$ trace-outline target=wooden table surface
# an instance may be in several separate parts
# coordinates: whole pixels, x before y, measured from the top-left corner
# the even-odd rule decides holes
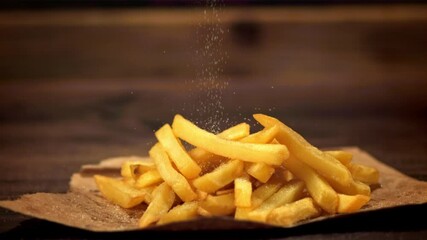
[[[172,120],[173,114],[180,113],[205,126],[213,125],[205,120],[211,118],[219,130],[242,121],[248,121],[256,128],[250,114],[261,112],[275,116],[291,126],[318,147],[359,146],[383,162],[416,179],[427,181],[427,30],[427,6],[392,6],[358,7],[316,7],[261,9],[225,9],[222,13],[223,45],[214,53],[228,60],[220,63],[221,73],[214,81],[221,86],[220,90],[210,85],[208,90],[200,79],[201,64],[210,65],[209,59],[195,53],[203,44],[203,34],[210,34],[201,9],[161,10],[94,10],[19,12],[0,12],[0,199],[13,199],[23,194],[39,192],[67,192],[69,177],[84,164],[95,163],[104,158],[123,155],[145,155],[155,141],[153,130]],[[427,205],[385,211],[311,225],[287,231],[244,231],[181,233],[159,232],[120,234],[95,234],[20,215],[0,208],[0,238],[141,238],[150,236],[179,238],[221,236],[225,238],[248,237],[259,238],[346,239],[350,238],[425,239],[427,235],[427,221],[417,219],[427,215]]]

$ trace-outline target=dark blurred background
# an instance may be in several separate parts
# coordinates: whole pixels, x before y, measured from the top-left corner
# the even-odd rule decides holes
[[[119,155],[145,155],[155,140],[153,131],[166,122],[171,122],[174,114],[181,113],[207,128],[221,129],[242,121],[250,121],[252,113],[261,112],[278,117],[319,147],[327,147],[355,145],[367,150],[382,161],[415,178],[427,181],[427,60],[427,5],[417,1],[299,1],[170,1],[18,1],[1,1],[0,27],[0,199],[12,198],[28,192],[63,192],[67,190],[69,176],[83,164],[97,162],[103,158]]]

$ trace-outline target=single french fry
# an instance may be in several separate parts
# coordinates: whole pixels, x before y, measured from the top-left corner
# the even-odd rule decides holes
[[[301,198],[304,188],[304,183],[301,181],[294,181],[286,184],[269,198],[263,202],[260,206],[253,210],[248,213],[248,219],[261,222],[266,222],[267,216],[272,210],[285,204],[293,202]]]
[[[291,226],[303,220],[309,219],[318,216],[320,212],[313,203],[313,199],[309,198],[306,198],[287,204],[281,207],[275,209],[270,212],[267,218],[267,223],[282,226],[287,226],[285,227]]]
[[[125,178],[131,178],[136,179],[138,175],[143,173],[143,172],[155,169],[154,162],[146,160],[146,158],[134,157],[127,157],[125,162],[123,162],[121,169],[121,176]],[[132,159],[130,160],[127,159]]]
[[[245,163],[246,171],[247,173],[256,179],[263,183],[266,183],[274,173],[275,172],[275,168],[272,167],[267,164],[263,163]]]
[[[354,154],[345,151],[339,150],[336,150],[332,151],[326,151],[324,152],[332,156],[339,161],[344,165],[346,166],[352,161],[353,155]]]
[[[209,195],[206,199],[200,202],[200,206],[201,208],[209,213],[209,215],[216,216],[224,216],[232,214],[235,210],[234,199],[234,193],[230,193],[228,194],[216,196]]]
[[[144,188],[153,185],[163,182],[163,179],[157,170],[158,169],[152,169],[142,174],[138,177],[137,178],[134,184],[135,188]]]
[[[359,181],[368,185],[375,184],[379,183],[379,171],[375,168],[355,163],[349,163],[348,167],[354,179]]]
[[[359,194],[361,195],[370,196],[371,192],[371,190],[369,186],[361,182],[357,181],[352,181],[350,185],[348,186],[343,186],[338,183],[334,181],[330,180],[329,183],[338,193],[341,193],[349,195],[355,195]]]
[[[193,219],[197,217],[197,210],[199,206],[199,204],[196,200],[191,202],[186,202],[173,208],[167,213],[161,217],[157,223],[157,225],[161,225],[173,222],[183,221]]]
[[[268,182],[255,189],[252,193],[251,198],[251,207],[248,208],[238,207],[236,209],[235,215],[235,219],[239,219],[241,220],[248,219],[248,214],[251,210],[256,208],[259,206],[267,199],[275,193],[282,187],[283,183],[278,178],[274,178],[272,177]]]
[[[338,194],[339,203],[338,206],[337,212],[340,213],[350,213],[355,212],[357,211],[367,203],[370,199],[370,197],[365,195],[352,195]]]
[[[229,140],[238,140],[247,136],[250,134],[250,126],[246,123],[241,123],[225,130],[217,135],[218,137]],[[211,159],[215,157],[215,154],[213,154],[201,148],[196,147],[188,152],[188,153],[194,161],[200,165],[211,160]]]
[[[139,227],[145,227],[159,220],[162,216],[166,214],[172,206],[175,200],[175,194],[171,188],[167,183],[161,183],[153,192],[153,198],[151,202],[142,216],[139,221]]]
[[[193,190],[185,177],[175,170],[172,165],[166,152],[165,152],[160,144],[156,144],[150,149],[149,153],[150,157],[154,160],[158,171],[161,176],[166,183],[171,186],[173,190],[184,202],[191,201],[197,198],[197,194]]]
[[[338,203],[338,198],[337,194],[334,190],[323,177],[322,177],[307,165],[299,160],[294,156],[292,155],[284,162],[284,166],[290,171],[298,178],[304,181],[307,189],[309,193],[316,203],[323,209],[327,212],[331,214],[335,213]]]
[[[289,153],[286,147],[287,146],[275,144],[258,144],[237,142],[223,139],[198,127],[180,115],[176,115],[173,122],[172,127],[175,135],[193,145],[215,154],[233,159],[239,159],[250,162],[264,162],[273,165],[279,165],[288,157]]]
[[[103,176],[99,175],[95,175],[94,178],[99,190],[104,197],[110,201],[124,208],[131,208],[143,202],[148,195],[150,195],[152,189],[136,189],[122,181],[121,180]]]
[[[277,140],[288,147],[290,152],[296,156],[301,161],[313,168],[321,175],[326,178],[330,178],[340,182],[341,185],[345,186],[350,185],[353,179],[350,172],[345,166],[332,156],[325,153],[312,145],[299,134],[275,118],[261,114],[254,114],[253,116],[259,123],[265,127],[270,127],[276,125],[281,128],[276,137]]]
[[[233,140],[239,140],[249,135],[250,133],[250,125],[246,123],[243,122],[243,123],[238,124],[227,129],[216,135],[219,137],[224,139]]]
[[[193,180],[193,186],[200,190],[208,193],[212,193],[232,182],[238,177],[242,174],[243,168],[243,162],[239,160],[230,160],[229,162],[225,163],[217,168],[213,171],[204,175]]]
[[[193,159],[189,156],[187,152],[182,145],[178,138],[176,138],[169,124],[165,124],[165,125],[155,132],[155,135],[165,151],[167,152],[170,158],[174,163],[177,168],[183,176],[184,175],[187,179],[192,179],[197,177],[201,171],[201,169]]]
[[[234,182],[235,205],[237,207],[251,207],[252,184],[250,181],[249,177],[247,174],[243,174],[242,176],[235,179]]]
[[[270,143],[275,137],[279,131],[279,127],[275,125],[274,126],[266,128],[260,131],[247,136],[239,140],[240,142],[247,143],[256,143],[263,144]]]

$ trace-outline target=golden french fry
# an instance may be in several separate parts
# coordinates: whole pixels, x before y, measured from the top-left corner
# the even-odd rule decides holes
[[[247,136],[250,134],[250,125],[246,123],[243,122],[243,123],[238,124],[223,131],[216,136],[218,136],[224,139],[233,140],[238,140]]]
[[[274,173],[275,172],[275,168],[272,167],[267,164],[263,163],[245,163],[246,171],[248,174],[252,176],[256,179],[263,183],[266,183]]]
[[[193,186],[200,190],[208,193],[212,193],[232,182],[238,177],[242,174],[243,168],[243,162],[239,160],[230,160],[229,162],[225,163],[217,168],[213,171],[193,180]]]
[[[371,192],[371,190],[369,186],[361,182],[357,181],[352,181],[350,185],[348,186],[343,186],[338,183],[334,181],[330,180],[329,183],[338,193],[341,193],[351,195],[355,195],[359,194],[363,195],[370,196]]]
[[[153,185],[163,182],[163,178],[162,178],[157,170],[158,169],[152,169],[142,174],[138,177],[137,178],[134,184],[135,188],[144,188]]]
[[[209,195],[206,199],[200,202],[200,206],[201,208],[209,213],[209,215],[216,216],[224,216],[229,215],[233,213],[235,209],[234,200],[234,193],[230,193],[228,194],[216,196]]]
[[[243,174],[242,176],[235,179],[234,182],[235,205],[237,207],[251,207],[252,184],[250,181],[249,177],[247,174]]]
[[[332,156],[325,153],[312,145],[296,132],[277,119],[263,114],[253,114],[254,118],[262,125],[265,127],[270,127],[276,125],[281,128],[276,137],[277,140],[288,147],[290,152],[296,156],[301,161],[313,168],[321,175],[326,178],[330,178],[340,182],[340,184],[344,186],[349,185],[353,180],[350,172],[345,166]]]
[[[287,226],[285,227],[291,226],[298,222],[318,216],[321,212],[314,206],[313,199],[309,198],[305,198],[295,202],[289,203],[281,207],[275,209],[270,212],[267,218],[267,223],[282,226]]]
[[[338,198],[337,194],[327,181],[307,165],[299,160],[294,156],[292,155],[284,162],[284,166],[290,171],[298,178],[304,181],[307,189],[311,196],[318,205],[327,212],[332,214],[336,212],[336,210],[338,203]]]
[[[247,208],[243,208],[241,207],[236,208],[235,217],[236,219],[245,220],[243,219],[248,219],[247,216],[249,212],[253,209],[257,208],[259,206],[267,199],[271,196],[281,188],[283,184],[278,178],[274,178],[272,177],[268,182],[262,185],[253,191],[251,197],[251,207]]]
[[[165,125],[155,132],[156,137],[163,148],[168,154],[170,158],[174,163],[177,168],[181,173],[183,175],[188,179],[192,179],[197,177],[200,173],[201,169],[197,164],[188,154],[182,145],[178,138],[176,138],[169,124],[165,124]]]
[[[94,178],[99,190],[104,197],[110,201],[124,208],[131,208],[139,204],[145,200],[146,196],[151,193],[151,189],[136,189],[122,181],[121,180],[103,176],[99,175],[95,175]]]
[[[274,126],[266,128],[258,132],[247,136],[239,140],[240,142],[247,143],[257,143],[262,144],[269,143],[275,139],[275,137],[279,131],[279,127],[275,125]]]
[[[155,161],[156,166],[159,173],[163,179],[183,201],[188,202],[186,201],[191,201],[197,198],[196,194],[191,187],[186,178],[174,169],[170,161],[168,156],[160,144],[156,144],[150,149],[149,153],[150,157]]]
[[[266,222],[267,216],[272,210],[285,204],[293,202],[301,198],[304,188],[304,183],[301,181],[294,181],[286,184],[269,198],[263,202],[260,206],[253,210],[249,212],[247,216],[250,220],[262,222]]]
[[[162,216],[166,214],[172,206],[175,200],[175,194],[171,188],[165,183],[161,183],[153,192],[153,198],[151,202],[142,216],[139,221],[139,227],[145,227],[159,220]]]
[[[339,161],[344,165],[346,166],[352,161],[353,155],[354,154],[345,151],[339,150],[336,150],[332,151],[326,151],[324,152],[332,156]]]
[[[337,212],[340,213],[350,213],[355,212],[357,211],[367,203],[370,199],[370,197],[365,195],[352,195],[338,194],[339,203],[338,206]]]
[[[175,135],[193,145],[215,154],[233,159],[239,159],[250,162],[264,162],[273,165],[280,165],[287,157],[289,153],[286,147],[287,146],[275,144],[258,144],[237,142],[223,139],[198,127],[180,115],[176,115],[173,122],[172,127]]]
[[[366,166],[361,164],[353,163],[349,163],[348,167],[354,179],[366,184],[370,185],[379,183],[379,174],[378,170],[372,167]]]
[[[193,219],[197,217],[197,210],[199,206],[199,204],[196,200],[191,202],[186,202],[173,208],[167,213],[161,217],[157,223],[157,225],[161,225],[173,222],[183,221]]]
[[[122,177],[127,178],[131,178],[136,179],[139,174],[141,174],[146,171],[150,170],[155,169],[154,162],[146,160],[146,158],[134,157],[130,157],[125,159],[128,161],[125,161],[122,165],[121,169],[121,173]],[[127,160],[130,159],[132,160]],[[140,160],[143,159],[145,160]]]
[[[241,123],[239,124],[234,126],[218,134],[217,136],[224,139],[231,140],[238,140],[249,135],[250,131],[250,126],[246,123]],[[188,153],[194,161],[199,164],[199,165],[211,160],[215,155],[201,148],[196,147],[188,152]]]

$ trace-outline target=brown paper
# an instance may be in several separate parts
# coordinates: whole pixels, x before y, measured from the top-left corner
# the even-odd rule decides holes
[[[1,201],[0,206],[30,216],[82,229],[94,231],[124,231],[137,229],[137,223],[144,210],[142,207],[127,210],[110,203],[99,194],[92,178],[93,174],[114,175],[119,175],[119,170],[122,158],[106,160],[97,165],[84,165],[80,172],[73,175],[70,184],[70,191],[64,194],[40,193],[25,195],[14,201]],[[410,205],[427,203],[427,183],[411,178],[380,162],[365,152],[355,147],[343,149],[354,154],[354,161],[375,167],[380,171],[380,186],[375,187],[372,192],[371,201],[360,211],[371,211],[405,205]],[[230,217],[218,217],[216,218],[202,218],[186,222],[174,223],[159,227],[153,227],[165,230],[214,230],[267,228],[274,227],[265,224],[234,220]],[[337,217],[339,215],[333,215],[301,222],[300,225],[329,218]]]

